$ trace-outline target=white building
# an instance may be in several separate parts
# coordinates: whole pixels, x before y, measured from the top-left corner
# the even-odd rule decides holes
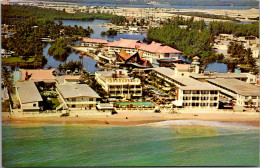
[[[207,79],[208,82],[213,85],[219,88],[221,91],[220,93],[222,97],[228,98],[231,100],[235,100],[235,104],[239,106],[246,106],[250,105],[249,102],[252,101],[252,103],[251,105],[255,107],[259,107],[260,106],[259,97],[259,88],[258,86],[249,84],[239,80],[230,78],[231,79],[216,78],[218,79]]]
[[[34,82],[32,81],[24,81],[22,82],[17,82],[15,86],[16,91],[16,95],[20,104],[20,107],[23,112],[39,112],[40,108],[40,103],[44,101],[43,100]]]
[[[219,88],[212,86],[209,84],[205,82],[201,82],[197,80],[187,77],[181,77],[175,76],[175,71],[169,68],[161,67],[157,68],[152,68],[152,69],[156,75],[156,76],[165,81],[165,82],[172,83],[176,86],[176,99],[173,103],[177,106],[180,106],[189,108],[196,107],[212,107],[217,108],[219,103]]]
[[[130,99],[132,97],[138,97],[142,96],[142,90],[141,83],[140,79],[136,78],[134,79],[129,77],[126,70],[117,70],[115,71],[96,71],[95,74],[95,78],[99,84],[103,87],[104,90],[108,93],[109,97],[118,97]]]
[[[95,108],[97,103],[97,99],[101,97],[91,88],[88,85],[84,84],[57,84],[56,87],[57,87],[56,91],[58,92],[61,97],[63,103],[58,106],[57,109],[61,108],[65,109],[76,110],[87,110],[93,108]]]

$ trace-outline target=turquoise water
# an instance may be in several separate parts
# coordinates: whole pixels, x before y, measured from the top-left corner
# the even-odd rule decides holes
[[[115,103],[121,106],[126,106],[132,104],[135,106],[143,106],[141,105],[148,106],[156,106],[152,103],[150,102],[117,102]]]
[[[15,167],[76,166],[255,166],[259,164],[259,134],[258,129],[231,128],[233,129],[208,127],[179,127],[181,126],[165,127],[137,126],[125,127],[113,127],[95,126],[79,125],[57,126],[42,126],[18,127],[5,125],[2,128],[3,165],[7,167]]]

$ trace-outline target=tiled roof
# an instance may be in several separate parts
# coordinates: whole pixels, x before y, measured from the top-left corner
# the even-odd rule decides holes
[[[171,47],[164,45],[160,44],[162,43],[157,43],[153,41],[152,43],[148,45],[146,44],[142,44],[139,49],[150,52],[165,53],[181,53],[181,52]]]
[[[52,79],[56,79],[54,75],[52,74],[55,69],[47,69],[49,70],[41,69],[19,69],[20,72],[21,70],[22,75],[21,80],[25,80],[26,76],[26,72],[29,73],[27,74],[32,76],[28,79],[30,80],[37,80]]]
[[[140,43],[140,40],[136,40],[122,39],[122,38],[118,41],[116,41],[108,43],[108,46],[120,47],[125,48],[134,48],[154,53],[181,53],[181,51],[179,51],[171,47],[154,42],[154,41],[150,44],[148,44]]]
[[[87,38],[83,38],[83,42],[97,43],[108,43],[108,40],[100,39]]]
[[[64,98],[70,98],[81,97],[85,97],[100,98],[100,97],[92,88],[85,84],[59,84],[55,86],[57,87],[57,88]]]
[[[115,41],[108,43],[108,46],[120,47],[131,48],[137,48],[138,44],[139,41],[140,43],[140,40],[135,40],[123,39],[121,37],[119,41]]]

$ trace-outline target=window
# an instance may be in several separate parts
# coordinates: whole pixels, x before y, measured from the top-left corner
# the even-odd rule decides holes
[[[183,91],[184,94],[190,94],[192,92],[190,91]]]
[[[192,94],[199,94],[199,91],[192,91]]]
[[[71,105],[72,109],[73,108],[77,107],[75,105]]]
[[[89,98],[89,101],[93,101],[93,98]]]
[[[210,94],[217,94],[217,91],[210,91]]]
[[[201,94],[209,94],[209,91],[201,91]]]
[[[33,107],[36,107],[36,104],[34,102]]]
[[[192,97],[192,100],[199,100],[199,97]]]
[[[72,101],[76,101],[76,98],[72,98]]]

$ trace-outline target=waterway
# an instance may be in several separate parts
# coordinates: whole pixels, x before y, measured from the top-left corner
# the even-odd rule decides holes
[[[146,36],[146,34],[134,34],[128,33],[124,34],[120,34],[113,36],[101,36],[101,32],[103,31],[107,31],[109,29],[105,27],[100,27],[100,24],[104,25],[104,23],[108,23],[110,21],[106,20],[100,20],[96,19],[92,21],[73,20],[61,20],[63,23],[63,25],[68,26],[68,25],[72,26],[76,25],[78,26],[82,26],[83,28],[87,28],[88,26],[94,30],[94,32],[95,33],[91,34],[90,38],[105,39],[112,41],[117,40],[117,41],[121,39],[120,38],[128,39],[143,40]],[[55,20],[56,24],[58,21],[59,20]]]
[[[94,33],[89,37],[93,38],[102,39],[107,39],[111,41],[118,40],[120,40],[120,38],[129,39],[141,40],[147,36],[144,34],[119,34],[115,36],[101,36],[101,32],[109,29],[105,27],[100,27],[100,24],[104,24],[110,21],[104,20],[83,21],[79,20],[60,20],[62,21],[64,25],[68,25],[72,26],[76,25],[81,26],[86,29],[88,26],[94,30]],[[228,70],[227,65],[222,63],[215,62],[213,63],[208,64],[205,70],[211,72],[227,72]],[[98,70],[98,68],[91,66],[97,62],[91,58],[83,58],[83,64],[84,68],[90,71],[91,73],[97,70]],[[60,62],[61,61],[57,61],[51,56],[47,55],[47,51],[50,46],[48,44],[44,49],[44,54],[48,60],[48,64],[44,66],[47,67],[51,66],[56,68]],[[78,56],[80,55],[73,52],[69,55],[67,61],[74,60],[79,60]],[[185,61],[189,62],[191,61],[185,59],[182,57],[180,58],[184,60]],[[58,22],[57,19],[56,22]]]
[[[101,36],[101,32],[109,29],[105,27],[100,27],[100,24],[104,24],[110,21],[104,20],[83,21],[81,20],[62,20],[63,24],[66,25],[74,26],[75,25],[82,26],[83,28],[87,28],[88,26],[94,30],[94,33],[89,37],[93,38],[102,39],[107,39],[111,41],[118,40],[120,40],[120,38],[129,39],[141,40],[146,37],[146,34],[129,34],[131,33],[123,34],[119,34],[115,36]],[[48,50],[51,44],[47,44],[44,48],[43,53],[46,58],[48,61],[46,65],[42,68],[57,68],[59,64],[63,64],[72,60],[75,61],[80,61],[80,53],[71,52],[67,58],[64,62],[54,59],[53,56],[48,55]],[[214,72],[227,72],[228,70],[227,66],[226,64],[214,62],[209,64],[208,65],[205,70],[207,71]],[[93,58],[84,57],[83,60],[83,68],[88,70],[90,73],[94,73],[96,71],[100,69],[96,67],[95,66],[96,62]],[[191,61],[185,59],[181,57],[184,61],[190,62]],[[75,43],[80,44],[79,40]]]
[[[64,25],[68,25],[72,26],[76,25],[81,26],[86,29],[88,26],[95,31],[91,34],[90,38],[105,39],[112,41],[116,40],[120,40],[120,38],[131,39],[141,40],[147,36],[144,34],[119,34],[115,36],[101,36],[101,32],[109,29],[105,27],[100,27],[100,24],[104,24],[110,21],[104,20],[82,21],[80,20],[62,20],[63,24]],[[76,53],[72,51],[64,62],[57,60],[52,56],[48,55],[48,50],[51,45],[48,43],[44,48],[43,53],[44,55],[48,61],[44,68],[57,68],[59,64],[63,64],[68,62],[72,60],[75,61],[79,61],[81,60],[80,55],[80,53]],[[83,68],[89,71],[90,73],[94,73],[96,71],[100,69],[96,67],[95,68],[96,61],[93,59],[89,57],[83,57]],[[74,42],[78,44],[81,42]]]

